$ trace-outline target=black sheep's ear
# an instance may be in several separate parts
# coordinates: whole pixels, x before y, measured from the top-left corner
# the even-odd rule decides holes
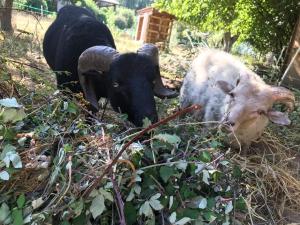
[[[178,92],[175,91],[167,88],[164,86],[160,73],[160,69],[158,65],[156,68],[156,75],[154,81],[154,88],[153,90],[155,95],[160,98],[174,98],[178,96],[179,95]]]
[[[178,96],[178,93],[175,91],[169,89],[164,86],[162,80],[160,72],[159,63],[159,52],[158,48],[154,44],[148,43],[147,43],[137,50],[137,53],[143,55],[147,55],[152,61],[156,67],[156,69],[154,81],[154,93],[157,97],[162,98],[173,98]]]

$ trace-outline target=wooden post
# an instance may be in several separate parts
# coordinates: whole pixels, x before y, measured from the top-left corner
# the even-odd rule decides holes
[[[168,49],[169,47],[169,46],[171,35],[173,24],[173,20],[171,20],[169,26],[168,35],[166,43],[167,41],[166,46]]]
[[[142,42],[145,43],[147,39],[148,29],[150,18],[150,16],[147,12],[144,16],[142,29],[141,32],[141,36],[140,40],[144,41]]]
[[[139,35],[140,29],[140,25],[142,16],[138,15],[138,19],[136,32],[135,39],[137,42],[140,38]]]

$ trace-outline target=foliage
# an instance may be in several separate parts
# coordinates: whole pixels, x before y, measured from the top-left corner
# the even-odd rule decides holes
[[[116,17],[114,23],[115,26],[120,29],[123,30],[126,28],[126,21],[125,17]]]
[[[26,5],[37,8],[39,8],[43,7],[44,10],[48,10],[48,2],[45,0],[28,0],[26,3]],[[30,8],[25,7],[25,9],[31,10],[30,9]]]
[[[122,8],[118,10],[117,9],[117,13],[114,19],[114,25],[118,28],[122,30],[127,29],[133,28],[132,27],[134,23],[134,14],[132,10],[124,9],[126,8]]]
[[[71,2],[78,6],[86,7],[87,8],[91,10],[96,16],[99,20],[104,22],[105,24],[106,22],[106,16],[104,12],[99,8],[95,2],[96,1],[90,0],[72,0]]]
[[[133,171],[121,165],[117,166],[115,173],[121,194],[124,199],[127,223],[132,225],[136,222],[161,224],[161,217],[156,213],[164,212],[168,219],[176,224],[185,224],[191,221],[198,222],[212,222],[223,223],[230,220],[233,209],[242,212],[245,208],[238,181],[242,176],[235,177],[233,167],[217,149],[222,146],[218,139],[211,141],[204,136],[196,138],[188,138],[187,130],[194,131],[193,126],[178,126],[174,123],[155,130],[151,136],[145,137],[144,142],[136,142],[130,146],[125,159],[132,164]],[[115,155],[119,148],[130,139],[130,133],[120,132],[121,127],[117,124],[107,124],[89,125],[82,118],[80,107],[75,99],[71,100],[58,93],[53,93],[46,102],[42,111],[36,111],[28,105],[27,116],[16,123],[4,123],[13,135],[9,137],[4,137],[5,145],[1,152],[3,157],[10,152],[22,154],[22,166],[16,166],[5,163],[0,165],[1,169],[7,170],[9,177],[0,181],[0,186],[9,185],[8,181],[12,181],[17,178],[23,167],[28,169],[34,166],[34,160],[27,162],[26,143],[31,143],[30,147],[39,149],[40,144],[55,142],[59,139],[63,140],[53,158],[53,167],[49,168],[50,162],[46,160],[48,154],[52,155],[50,146],[45,148],[45,152],[36,152],[39,160],[35,166],[35,170],[47,169],[48,173],[45,192],[50,196],[54,194],[50,187],[54,185],[62,188],[59,198],[54,198],[50,204],[42,201],[36,191],[34,196],[25,190],[12,202],[3,201],[1,209],[5,215],[2,221],[11,220],[17,225],[22,224],[24,220],[40,223],[49,219],[42,211],[32,211],[43,203],[48,209],[47,214],[50,215],[57,211],[49,210],[51,204],[58,204],[59,199],[64,197],[65,201],[61,213],[61,219],[72,224],[76,224],[80,221],[85,225],[91,216],[96,220],[109,220],[116,203],[113,180],[107,177],[101,186],[94,190],[87,199],[81,199],[77,189],[84,189],[89,181],[86,175],[90,169],[90,164],[95,168],[104,166],[107,158],[102,149],[97,153],[96,147],[111,149],[111,154]],[[191,143],[196,144],[206,140],[202,150],[187,147],[187,139]],[[3,107],[19,106],[14,99],[8,99],[3,102]],[[26,132],[32,135],[19,138],[15,135]],[[93,145],[89,144],[89,138],[97,137]],[[107,138],[109,144],[104,148],[102,140]],[[234,207],[236,199],[243,202],[238,207]],[[69,180],[74,188],[67,188]],[[7,196],[12,197],[12,193],[4,193]],[[41,97],[32,95],[33,100]],[[27,181],[23,178],[22,184],[25,185]],[[82,173],[70,173],[78,170]],[[186,134],[181,138],[177,135]],[[31,147],[33,139],[35,144]],[[1,161],[6,162],[2,156]]]
[[[213,32],[217,31],[230,32],[233,37],[235,35],[239,37],[238,41],[242,42],[246,41],[252,45],[261,52],[265,53],[269,51],[274,51],[278,55],[282,48],[287,45],[293,28],[299,15],[300,5],[299,1],[293,0],[286,0],[276,1],[268,0],[264,1],[260,0],[255,1],[243,0],[215,0],[211,1],[205,0],[198,1],[192,0],[156,0],[155,6],[170,13],[175,15],[178,19],[196,27],[204,32]]]
[[[153,0],[120,0],[120,5],[121,5],[127,8],[134,9],[139,9],[143,8],[147,6],[150,6],[153,2]]]
[[[124,30],[125,31],[131,35],[135,34],[135,29],[136,25],[135,18],[135,14],[133,10],[122,7],[117,7],[116,10],[115,10],[111,8],[101,8],[101,12],[105,15],[106,19],[106,23],[112,32],[117,32],[122,31],[124,34]]]

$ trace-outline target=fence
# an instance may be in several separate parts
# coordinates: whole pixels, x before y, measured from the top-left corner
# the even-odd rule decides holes
[[[33,7],[25,4],[24,4],[16,2],[13,2],[13,7],[19,9],[24,9],[41,15],[56,15],[56,12],[46,10],[45,8],[44,10],[42,4],[40,8]]]

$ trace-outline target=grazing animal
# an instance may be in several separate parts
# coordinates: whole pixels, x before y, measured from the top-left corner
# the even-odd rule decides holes
[[[135,53],[120,54],[116,51],[116,47],[111,33],[107,26],[98,20],[91,12],[86,9],[74,6],[65,6],[59,12],[57,17],[47,31],[44,38],[43,47],[44,55],[48,64],[52,70],[56,71],[57,84],[59,89],[67,88],[74,92],[83,92],[86,99],[89,101],[91,109],[95,112],[99,110],[98,100],[102,97],[108,98],[115,111],[128,114],[128,118],[137,126],[141,126],[143,118],[148,117],[152,122],[156,122],[158,118],[154,98],[154,94],[159,97],[176,97],[176,92],[166,89],[163,85],[160,74],[158,56],[158,49],[153,44],[145,44]]]
[[[203,110],[193,115],[198,119],[205,121],[217,121],[222,124],[228,129],[232,146],[239,144],[235,141],[235,137],[238,139],[239,143],[247,147],[262,134],[264,129],[268,125],[269,120],[280,125],[289,125],[290,121],[286,113],[272,109],[274,103],[281,103],[287,106],[289,110],[293,109],[295,99],[293,93],[285,88],[276,86],[271,86],[267,84],[256,74],[245,66],[243,63],[233,56],[222,51],[206,48],[208,49],[202,49],[200,53],[192,63],[191,68],[185,77],[180,92],[180,103],[181,107],[186,107],[192,104],[199,104],[203,106]]]

